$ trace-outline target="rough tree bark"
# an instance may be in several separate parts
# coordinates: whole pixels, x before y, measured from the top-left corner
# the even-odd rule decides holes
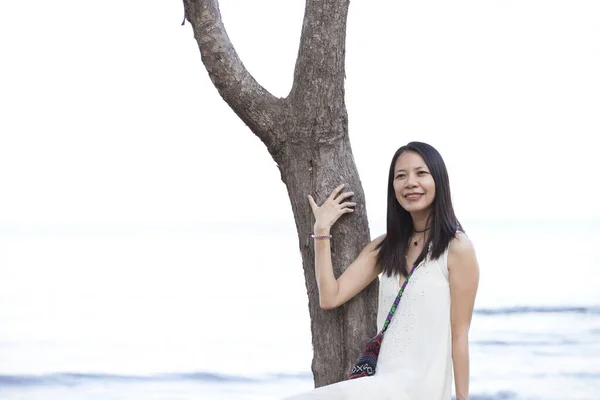
[[[355,194],[354,199],[358,204],[354,213],[342,217],[333,230],[332,248],[335,272],[338,277],[370,240],[364,195],[349,143],[347,114],[344,99],[346,20],[350,0],[307,0],[292,90],[286,98],[276,98],[261,86],[248,72],[239,58],[223,26],[217,0],[183,0],[186,18],[191,23],[203,62],[213,83],[222,97],[251,130],[262,140],[280,169],[281,177],[287,188],[296,224],[308,296],[314,354],[312,368],[316,387],[343,380],[368,339],[376,333],[377,281],[371,285],[347,304],[335,310],[327,311],[320,310],[314,270],[313,242],[309,237],[314,221],[306,196],[312,193],[317,201],[322,202],[335,186],[344,181]]]

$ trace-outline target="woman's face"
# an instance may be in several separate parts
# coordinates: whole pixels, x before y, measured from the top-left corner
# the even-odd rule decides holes
[[[402,207],[411,214],[414,213],[428,212],[432,206],[435,196],[435,184],[432,176],[424,160],[418,153],[410,151],[404,151],[397,159],[395,163],[394,170],[393,186],[397,200]]]

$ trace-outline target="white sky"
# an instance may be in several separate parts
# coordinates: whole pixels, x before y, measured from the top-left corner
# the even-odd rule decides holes
[[[0,222],[6,226],[39,225],[173,223],[291,220],[291,209],[276,167],[263,146],[220,98],[207,76],[189,23],[182,27],[183,7],[180,1],[101,1],[3,1],[0,6]],[[396,148],[410,140],[428,141],[440,150],[448,165],[458,218],[543,218],[600,217],[596,137],[600,131],[600,3],[596,1],[484,0],[398,2],[353,0],[348,25],[346,87],[351,139],[372,219],[385,214],[385,182],[389,160]],[[303,0],[220,0],[226,27],[245,64],[258,81],[277,96],[286,96],[291,85],[303,13]]]

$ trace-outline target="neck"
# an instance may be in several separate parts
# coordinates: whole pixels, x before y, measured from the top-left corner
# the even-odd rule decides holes
[[[412,220],[413,224],[413,230],[416,232],[421,232],[426,230],[430,227],[428,225],[429,211],[425,211],[427,212],[415,213],[411,213]]]

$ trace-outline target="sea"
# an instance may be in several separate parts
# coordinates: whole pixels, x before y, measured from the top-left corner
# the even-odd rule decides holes
[[[221,400],[276,400],[314,387],[310,367],[312,352],[306,291],[293,221],[249,222],[238,223],[154,224],[0,225],[0,400]],[[476,249],[482,274],[470,334],[471,373],[470,400],[600,400],[600,225],[597,220],[515,220],[475,220],[462,222]],[[382,223],[371,225],[372,237],[383,232]]]

